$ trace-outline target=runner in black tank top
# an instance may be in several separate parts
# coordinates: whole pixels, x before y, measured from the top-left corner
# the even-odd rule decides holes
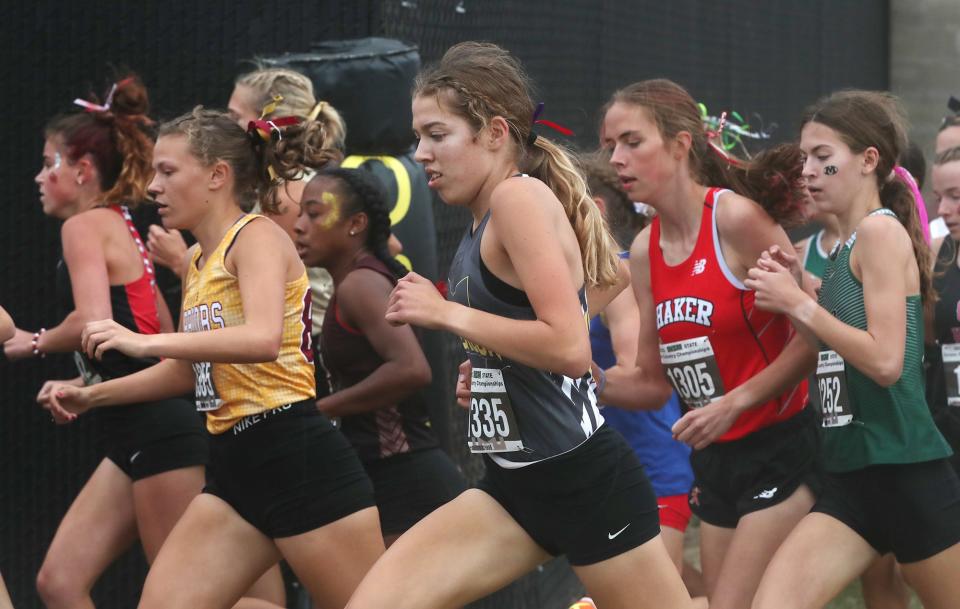
[[[470,360],[462,365],[457,397],[469,404],[467,446],[484,457],[485,473],[479,484],[426,517],[387,551],[354,594],[348,609],[404,609],[463,606],[499,588],[555,555],[565,555],[597,604],[605,609],[689,608],[690,598],[660,539],[656,500],[636,456],[620,435],[603,424],[596,405],[587,328],[587,291],[591,292],[591,305],[601,308],[622,289],[617,248],[570,157],[556,145],[532,131],[539,113],[529,95],[521,66],[504,50],[492,44],[461,43],[448,50],[439,65],[419,75],[413,103],[413,127],[420,141],[414,158],[424,165],[431,186],[447,204],[467,207],[473,219],[447,276],[448,301],[430,281],[412,272],[399,281],[390,298],[387,321],[446,331],[459,336]]]
[[[41,356],[47,353],[78,351],[84,322],[110,317],[135,332],[152,335],[173,330],[170,315],[155,286],[153,270],[125,204],[144,200],[153,144],[145,131],[146,91],[135,77],[117,82],[103,107],[57,117],[47,125],[42,168],[36,178],[44,213],[64,221],[61,231],[63,258],[57,270],[57,291],[64,318],[58,326],[32,334],[21,331],[6,348],[8,356]],[[148,561],[152,562],[176,520],[202,487],[207,453],[206,437],[191,404],[181,398],[130,405],[97,417],[98,451],[104,457],[66,514],[53,539],[37,579],[38,592],[47,606],[73,606],[89,604],[89,590],[106,567],[139,536]],[[69,383],[80,385],[125,376],[150,366],[158,360],[112,355],[95,363],[77,357],[80,376]],[[47,381],[37,399],[44,403],[55,381]],[[114,143],[122,138],[127,144],[122,152]]]
[[[933,274],[933,284],[938,296],[934,309],[932,336],[927,339],[927,400],[939,429],[951,446],[954,453],[950,460],[954,468],[960,473],[960,271],[958,255],[960,236],[960,147],[948,149],[939,154],[934,163],[932,177],[934,194],[938,202],[938,212],[950,231],[939,244],[934,243],[936,256]]]
[[[359,170],[333,169],[318,174],[304,190],[303,211],[296,224],[298,251],[307,266],[322,266],[331,273],[336,288],[324,315],[320,352],[323,366],[329,371],[332,394],[317,401],[318,409],[332,417],[339,417],[341,430],[355,447],[373,483],[384,539],[387,545],[429,513],[459,494],[466,485],[451,460],[439,449],[422,390],[430,381],[430,370],[417,339],[409,327],[391,327],[383,318],[390,290],[405,269],[387,253],[389,214],[380,187],[369,174]]]

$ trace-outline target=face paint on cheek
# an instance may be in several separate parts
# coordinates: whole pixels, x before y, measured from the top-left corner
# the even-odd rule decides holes
[[[329,206],[329,211],[322,219],[320,223],[321,227],[325,229],[330,229],[340,220],[341,214],[339,199],[333,193],[327,192],[323,192],[320,199]]]
[[[837,174],[838,172],[838,167],[833,165],[829,165],[824,168],[824,174],[828,176],[832,176]]]
[[[62,162],[62,158],[60,152],[56,152],[54,156],[54,162],[52,168],[52,169],[57,170],[61,167]]]

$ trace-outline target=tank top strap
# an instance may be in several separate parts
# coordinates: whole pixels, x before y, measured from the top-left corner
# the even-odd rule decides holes
[[[156,286],[155,270],[146,248],[143,242],[140,234],[135,225],[131,214],[127,206],[119,205],[110,205],[109,208],[119,214],[124,220],[130,233],[132,238],[138,249],[138,253],[143,266],[145,275],[149,278],[151,286]]]
[[[899,221],[899,220],[894,212],[888,208],[882,207],[869,212],[866,217],[877,215],[883,215],[890,216]],[[855,230],[846,241],[844,245],[849,248],[852,248],[856,241],[857,237],[857,230]]]
[[[239,232],[251,222],[264,216],[257,214],[246,214],[238,219],[226,232],[217,247],[211,260],[215,259],[221,266],[225,265],[225,259],[236,239]]]

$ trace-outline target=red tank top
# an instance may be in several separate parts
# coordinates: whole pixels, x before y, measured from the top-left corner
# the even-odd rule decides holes
[[[719,243],[715,212],[716,206],[724,190],[712,187],[707,193],[703,208],[698,238],[692,253],[686,260],[675,266],[666,265],[660,247],[660,218],[654,218],[649,241],[650,279],[660,345],[661,357],[667,375],[686,408],[694,408],[708,404],[748,380],[776,359],[794,331],[786,316],[762,311],[754,306],[755,293],[747,289],[726,265]],[[807,381],[802,382],[779,396],[744,412],[718,441],[729,441],[741,438],[757,430],[790,418],[799,412],[807,401]]]

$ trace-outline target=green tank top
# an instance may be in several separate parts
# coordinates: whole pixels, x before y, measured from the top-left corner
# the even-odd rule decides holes
[[[819,278],[823,277],[828,261],[828,257],[822,248],[822,238],[825,231],[822,229],[811,236],[805,249],[804,260],[804,269]]]
[[[879,464],[911,463],[928,461],[949,456],[952,452],[933,422],[925,400],[922,364],[923,348],[923,315],[920,295],[907,296],[907,329],[902,376],[893,386],[882,387],[840,357],[822,342],[812,399],[820,405],[824,466],[830,472],[847,472]],[[856,239],[855,232],[845,243],[837,245],[825,271],[819,298],[820,305],[845,324],[863,330],[868,329],[862,285],[850,268],[850,255]],[[885,207],[871,213],[894,214]]]

